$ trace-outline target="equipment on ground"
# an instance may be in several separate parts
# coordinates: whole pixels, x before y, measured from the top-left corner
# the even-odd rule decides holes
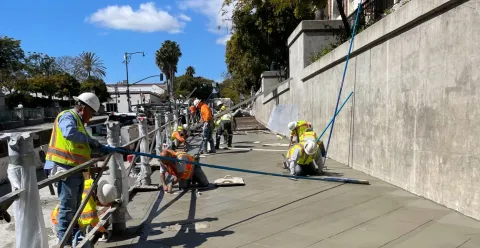
[[[98,97],[94,94],[89,92],[86,92],[81,94],[77,97],[75,96],[73,97],[75,101],[80,101],[84,103],[94,110],[97,113],[100,107],[100,101]]]
[[[217,186],[244,186],[245,184],[243,178],[237,177],[232,177],[231,175],[227,175],[223,178],[221,178],[214,181],[214,184]]]

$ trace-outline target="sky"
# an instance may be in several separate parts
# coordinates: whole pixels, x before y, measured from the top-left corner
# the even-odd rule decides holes
[[[129,65],[129,81],[133,82],[152,75],[161,73],[155,63],[155,51],[160,48],[163,41],[172,40],[178,43],[183,54],[179,62],[177,75],[184,74],[186,66],[194,66],[197,75],[218,81],[222,79],[222,73],[226,71],[225,56],[225,45],[231,30],[230,13],[223,15],[221,9],[223,0],[159,0],[155,1],[141,0],[87,0],[77,1],[55,0],[11,0],[3,1],[0,10],[0,36],[6,36],[21,40],[21,45],[25,52],[42,52],[54,57],[65,56],[75,56],[84,51],[96,53],[103,61],[108,73],[104,79],[106,83],[115,83],[126,79],[125,65],[122,61],[125,52],[145,52],[144,58],[141,54],[133,55]],[[155,77],[144,82],[159,82]]]

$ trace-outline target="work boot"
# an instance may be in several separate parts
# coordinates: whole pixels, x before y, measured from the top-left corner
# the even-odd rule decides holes
[[[228,136],[228,147],[232,147],[233,136]]]
[[[219,136],[216,137],[215,149],[219,150],[217,149],[219,149],[220,141],[221,137]]]

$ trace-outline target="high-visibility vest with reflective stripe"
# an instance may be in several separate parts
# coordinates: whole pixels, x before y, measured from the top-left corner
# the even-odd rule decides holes
[[[194,170],[194,165],[189,163],[188,162],[185,166],[184,172],[182,173],[181,177],[178,176],[180,176],[178,172],[176,170],[174,166],[176,166],[173,164],[166,165],[168,173],[180,179],[188,180],[192,179]],[[193,162],[193,158],[188,154],[184,152],[177,152],[176,155],[178,159],[181,159],[185,157],[189,160],[187,161]]]
[[[310,126],[306,121],[300,120],[302,121],[298,121],[296,126],[294,130],[292,131],[291,132],[290,136],[297,135],[300,137],[309,127],[310,129]]]
[[[81,228],[91,225],[92,227],[96,226],[99,221],[99,218],[98,218],[96,206],[97,206],[96,202],[92,196],[90,196],[84,209],[78,221]],[[84,189],[82,195],[82,201],[84,200],[93,183],[94,179],[89,179],[84,181]]]
[[[316,141],[317,137],[316,133],[313,131],[305,131],[300,137],[300,142],[301,142],[309,140]]]
[[[296,144],[288,150],[286,158],[291,159],[291,157],[296,149],[298,149],[300,150],[300,154],[298,159],[297,157],[297,164],[304,165],[310,164],[317,156],[319,150],[317,145],[316,148],[316,150],[314,154],[310,155],[306,154],[303,147],[305,143],[303,142]]]
[[[58,121],[61,116],[67,112],[71,113],[77,121],[77,130],[85,135],[89,135],[84,126],[80,118],[77,113],[73,110],[67,110],[60,113],[57,117],[55,121],[49,145],[46,156],[46,159],[55,162],[65,165],[70,166],[76,166],[86,162],[91,159],[91,149],[88,143],[77,143],[66,139],[63,135],[61,130],[58,126]]]
[[[222,116],[221,119],[221,120],[226,121],[231,121],[232,115],[230,114],[226,114]]]

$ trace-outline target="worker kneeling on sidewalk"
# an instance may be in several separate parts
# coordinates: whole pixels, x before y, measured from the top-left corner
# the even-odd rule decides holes
[[[173,185],[178,183],[180,189],[186,189],[189,187],[194,186],[205,187],[209,187],[209,182],[205,174],[200,166],[195,165],[187,162],[196,162],[198,161],[195,157],[184,152],[176,152],[168,149],[161,152],[159,156],[181,160],[186,162],[173,161],[164,159],[161,159],[160,174],[160,178],[163,189],[167,192],[171,193]],[[167,186],[165,174],[168,172],[172,176],[171,181]]]
[[[115,186],[109,184],[105,181],[101,181],[98,186],[95,194],[94,194],[89,198],[87,203],[78,220],[78,228],[85,234],[87,233],[98,224],[99,220],[99,215],[97,210],[97,206],[109,206],[118,198],[117,194],[117,190]],[[51,215],[54,232],[57,232],[58,222],[59,205],[58,203]],[[84,200],[94,181],[93,179],[88,179],[84,181],[84,187],[82,195],[82,201]],[[98,231],[103,233],[107,233],[107,231],[104,227],[100,227]]]
[[[318,145],[313,141],[309,140],[307,141],[298,143],[291,147],[287,154],[287,168],[290,172],[290,175],[301,176],[311,175],[315,175],[323,173],[323,157]]]
[[[303,133],[308,130],[312,130],[312,128],[311,123],[307,122],[303,120],[299,120],[301,121],[291,122],[288,124],[288,128],[291,132],[290,133],[290,141],[289,145],[291,146],[293,143],[293,139],[296,138],[296,142],[300,142],[300,135],[301,137]]]
[[[224,115],[216,122],[217,129],[216,136],[216,143],[215,149],[219,149],[220,141],[222,135],[225,131],[227,133],[228,147],[232,147],[233,134],[232,127],[232,113],[228,113]],[[222,105],[221,110],[221,111],[225,111],[227,107],[223,106]]]
[[[172,143],[172,150],[176,150],[180,145],[184,145],[186,150],[188,143],[186,142],[187,134],[187,126],[186,124],[182,126],[178,126],[177,130],[173,132],[171,137]]]

